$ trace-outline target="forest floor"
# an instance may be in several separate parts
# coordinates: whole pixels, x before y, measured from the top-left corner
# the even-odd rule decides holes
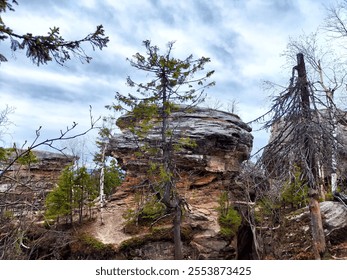
[[[125,229],[126,221],[124,215],[132,203],[133,202],[126,199],[117,199],[108,201],[106,206],[102,211],[102,219],[103,223],[101,223],[101,213],[99,209],[94,220],[82,226],[79,231],[89,234],[105,244],[110,244],[116,251],[123,242],[132,238],[142,236],[149,233],[142,228],[140,232],[133,232],[127,233]],[[313,257],[310,249],[311,245],[311,240],[310,233],[308,229],[310,222],[305,220],[300,222],[292,222],[283,226],[282,231],[278,232],[277,236],[271,243],[275,246],[271,249],[278,253],[274,258],[293,259],[312,259]],[[327,259],[347,259],[347,241],[341,240],[341,242],[336,244],[327,243]],[[287,234],[289,230],[291,233]]]
[[[344,242],[337,245],[332,245],[329,250],[329,252],[331,256],[332,259],[343,260],[347,260],[347,242]]]

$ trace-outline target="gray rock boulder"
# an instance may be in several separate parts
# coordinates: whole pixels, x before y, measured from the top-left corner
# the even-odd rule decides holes
[[[197,144],[193,146],[185,145],[175,153],[175,161],[178,168],[216,173],[221,172],[239,172],[241,163],[249,157],[252,147],[253,138],[250,127],[240,119],[237,115],[217,110],[202,108],[186,109],[188,108],[180,105],[179,109],[172,113],[170,123],[173,133],[173,144],[178,144],[179,139],[188,138]],[[147,143],[154,145],[160,141],[160,127],[156,125],[150,130],[145,139],[141,141],[131,133],[129,128],[133,121],[132,116],[129,114],[119,118],[117,124],[123,133],[115,135],[110,141],[108,150],[108,154],[118,159],[122,167],[126,170],[131,172],[140,170],[148,166],[148,158],[135,158],[134,153],[138,147]]]
[[[336,244],[347,240],[347,211],[346,207],[342,204],[338,202],[327,201],[320,204],[321,212],[324,219],[324,227],[326,235],[329,239],[332,244]]]
[[[325,235],[332,244],[336,244],[347,240],[347,209],[342,203],[334,201],[326,201],[320,203],[320,207],[322,216]],[[300,214],[292,216],[288,219],[295,222],[300,223],[306,220],[309,221],[309,217],[310,215],[308,207],[303,208]],[[304,231],[309,231],[309,226],[305,225],[302,227]]]

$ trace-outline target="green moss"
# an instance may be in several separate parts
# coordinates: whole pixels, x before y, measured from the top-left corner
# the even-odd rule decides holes
[[[151,231],[153,232],[143,235],[134,237],[130,239],[123,241],[120,246],[120,251],[124,251],[131,250],[135,248],[138,248],[149,242],[152,242],[160,240],[172,240],[171,231],[170,229],[166,228],[156,228]]]
[[[109,245],[107,245],[98,240],[92,236],[87,234],[84,234],[79,237],[79,241],[83,242],[84,244],[88,246],[92,249],[97,250],[105,250],[109,249]]]
[[[170,228],[166,227],[162,227],[158,226],[160,227],[153,227],[151,228],[151,232],[152,236],[158,237],[162,237],[168,235],[170,233],[171,229],[171,226]]]
[[[119,248],[120,251],[125,251],[130,250],[134,248],[140,247],[145,244],[145,243],[149,241],[145,238],[147,237],[141,236],[143,237],[134,237],[130,239],[126,240],[122,242]]]
[[[181,234],[182,240],[186,241],[190,241],[193,237],[194,236],[194,232],[193,228],[189,225],[183,225],[181,228]]]
[[[144,235],[138,236],[133,237],[133,238],[123,241],[120,246],[120,251],[123,252],[127,251],[131,251],[136,248],[138,248],[148,243],[158,241],[173,241],[173,235],[172,226],[159,226],[157,227],[153,227],[151,228],[149,233]],[[187,226],[183,226],[181,228],[182,241],[191,240],[193,233],[191,227]]]
[[[6,219],[10,219],[14,218],[14,215],[12,211],[6,210],[2,213],[2,218]]]
[[[84,260],[91,259],[97,259],[101,260],[106,259],[113,259],[117,258],[117,253],[111,244],[105,244],[98,240],[94,237],[86,233],[77,234],[76,239],[71,244],[71,254],[73,257],[73,259],[80,259]]]

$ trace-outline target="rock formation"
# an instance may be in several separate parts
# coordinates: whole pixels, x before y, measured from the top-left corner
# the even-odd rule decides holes
[[[172,113],[171,124],[174,133],[173,144],[177,144],[177,139],[184,137],[188,137],[196,143],[196,147],[185,147],[176,153],[175,161],[179,168],[197,171],[216,173],[225,172],[233,172],[238,173],[240,168],[240,163],[248,158],[252,147],[253,136],[250,133],[251,129],[248,125],[241,121],[239,117],[233,114],[205,108],[185,109],[185,107],[180,107],[180,109]],[[129,124],[132,120],[131,115],[126,115],[118,119],[117,123],[123,134],[116,135],[111,141],[107,152],[118,159],[124,169],[131,173],[134,169],[136,173],[143,167],[147,169],[148,158],[139,159],[132,156],[137,149],[138,144],[142,145],[144,143],[138,143],[129,129]],[[146,140],[151,144],[160,140],[160,130],[155,126],[147,135]]]
[[[17,162],[1,177],[0,184],[0,197],[3,197],[10,201],[15,200],[19,202],[25,201],[25,203],[16,203],[19,205],[30,205],[37,210],[42,208],[47,192],[52,189],[55,183],[57,183],[59,177],[63,169],[67,166],[73,163],[76,159],[71,156],[67,156],[60,153],[55,153],[44,151],[39,151],[33,150],[36,160],[28,164],[21,164]]]
[[[180,175],[177,184],[180,195],[184,197],[188,204],[190,209],[185,215],[184,222],[182,226],[185,258],[202,259],[232,259],[236,256],[235,240],[226,240],[219,235],[220,227],[217,221],[218,217],[217,207],[219,198],[222,192],[229,189],[232,184],[234,178],[240,171],[241,163],[249,157],[252,147],[253,138],[251,134],[251,128],[236,115],[216,110],[204,108],[187,109],[183,106],[172,114],[171,125],[174,129],[174,139],[186,137],[194,141],[195,145],[183,146],[175,155],[175,162]],[[135,191],[144,186],[147,177],[148,163],[148,158],[144,157],[140,158],[134,156],[138,148],[143,142],[136,141],[129,129],[132,119],[131,115],[125,115],[116,122],[123,133],[114,136],[110,141],[107,153],[115,157],[126,172],[125,181],[113,197],[114,201],[125,208],[135,207]],[[122,240],[116,244],[126,252],[128,258],[151,259],[163,259],[172,258],[173,254],[164,252],[172,250],[172,239],[165,234],[159,238],[158,234],[140,235],[123,235]],[[160,140],[160,132],[156,126],[149,131],[145,141],[151,143]],[[240,190],[236,190],[230,194],[236,198],[240,195]],[[124,220],[118,219],[118,227],[124,228]]]

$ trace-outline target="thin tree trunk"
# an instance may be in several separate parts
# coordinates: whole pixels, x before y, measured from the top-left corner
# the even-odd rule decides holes
[[[326,248],[325,238],[322,223],[320,208],[318,200],[318,193],[316,190],[313,192],[311,192],[310,196],[309,205],[311,220],[311,228],[313,243],[313,247],[315,259],[319,259],[318,260],[322,258],[325,252]]]
[[[173,192],[174,187],[175,187],[171,177],[173,173],[171,161],[172,161],[172,150],[171,143],[167,139],[167,135],[169,131],[169,113],[168,115],[169,108],[167,92],[167,84],[166,75],[164,72],[162,75],[162,106],[161,110],[162,124],[161,132],[162,155],[162,162],[165,173],[166,173],[164,185],[163,202],[171,211],[174,211],[174,219],[173,223],[174,231],[174,259],[182,259],[183,257],[182,249],[181,232],[181,219],[182,213],[179,201],[178,193]]]
[[[161,114],[162,120],[161,134],[162,156],[162,160],[163,168],[166,174],[166,175],[171,176],[171,167],[170,160],[171,162],[170,153],[170,149],[168,145],[167,138],[168,128],[168,115],[167,110],[168,112],[167,103],[167,96],[166,89],[167,83],[165,79],[163,78],[162,82],[163,86],[163,90],[162,95],[163,93],[162,102]],[[171,180],[167,180],[165,177],[164,188],[163,200],[164,204],[165,204],[171,208],[171,198],[172,184]],[[164,73],[163,76],[165,75]]]
[[[325,86],[323,77],[324,77],[322,68],[319,60],[318,62],[318,66],[320,78],[320,82],[326,94],[327,101],[328,107],[328,115],[330,122],[331,120],[332,128],[332,133],[331,156],[331,191],[334,196],[337,190],[337,161],[336,156],[337,150],[337,127],[336,112],[336,108],[334,102],[334,93],[335,89],[332,89]]]
[[[337,191],[337,161],[336,157],[337,149],[337,130],[336,113],[336,109],[333,103],[333,93],[329,92],[331,94],[327,94],[329,105],[329,116],[332,123],[332,134],[333,140],[332,144],[331,165],[331,190],[333,195],[335,195]]]
[[[312,150],[313,144],[313,140],[310,135],[306,134],[304,138],[304,142],[305,164],[309,170],[305,170],[307,182],[309,188],[309,192],[310,200],[309,205],[311,220],[311,227],[313,242],[313,248],[314,254],[316,259],[320,259],[324,255],[326,248],[325,238],[323,229],[322,220],[318,199],[318,191],[319,189],[317,183],[317,162],[315,158],[314,151]],[[301,92],[301,98],[304,117],[306,122],[308,123],[312,121],[312,118],[310,106],[310,97],[307,78],[304,57],[300,52],[297,56],[297,60],[298,82],[300,84]]]
[[[73,220],[73,191],[72,186],[69,186],[69,209],[70,223],[72,226]]]
[[[179,260],[183,259],[183,254],[181,236],[181,225],[182,211],[178,201],[177,204],[175,211],[174,224],[174,256],[175,260]]]
[[[100,224],[103,225],[104,225],[103,216],[103,212],[105,204],[104,185],[104,178],[105,160],[105,154],[107,146],[107,143],[104,143],[104,146],[102,152],[102,156],[101,163],[102,163],[100,175],[100,194],[99,198],[100,202]]]
[[[81,189],[81,196],[79,204],[79,223],[81,224],[83,220],[83,212],[84,196],[84,187],[82,184]]]

